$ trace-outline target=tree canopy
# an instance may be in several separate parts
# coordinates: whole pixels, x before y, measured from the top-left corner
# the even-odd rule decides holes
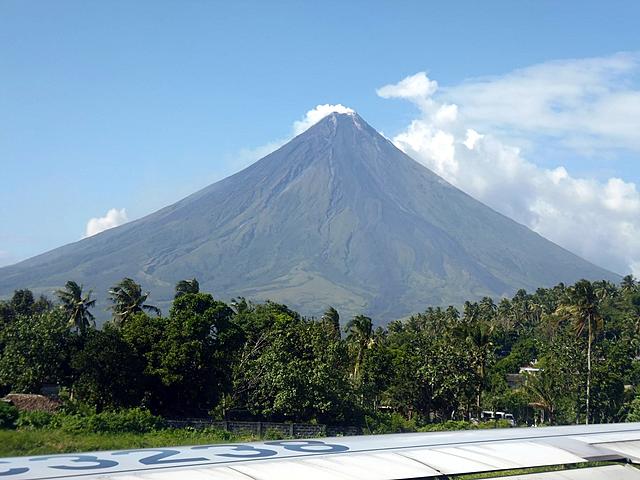
[[[431,307],[409,318],[381,326],[368,316],[358,314],[341,325],[339,312],[330,306],[316,318],[307,318],[276,302],[253,303],[241,297],[227,303],[201,291],[195,279],[177,283],[175,298],[166,316],[148,302],[149,292],[127,277],[107,292],[112,302],[113,318],[97,329],[93,321],[95,298],[72,280],[56,293],[58,305],[23,288],[0,304],[0,391],[35,392],[52,383],[67,389],[74,399],[99,410],[141,406],[166,417],[209,416],[220,418],[358,424],[368,424],[387,414],[424,424],[455,419],[475,419],[487,410],[512,412],[519,423],[607,422],[638,418],[640,410],[640,284],[630,275],[618,285],[583,280],[568,286],[562,284],[530,293],[520,289],[512,298],[472,300],[458,307]]]

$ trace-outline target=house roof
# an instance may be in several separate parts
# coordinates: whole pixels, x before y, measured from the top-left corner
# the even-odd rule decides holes
[[[21,411],[43,411],[52,413],[59,407],[60,403],[59,401],[43,395],[33,394],[25,394],[11,393],[2,398],[3,401],[9,402]]]

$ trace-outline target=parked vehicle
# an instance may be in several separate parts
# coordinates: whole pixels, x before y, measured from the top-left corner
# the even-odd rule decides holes
[[[515,420],[513,414],[505,412],[499,411],[482,411],[480,417],[482,421],[499,420],[506,420],[512,425],[510,426],[515,426]]]

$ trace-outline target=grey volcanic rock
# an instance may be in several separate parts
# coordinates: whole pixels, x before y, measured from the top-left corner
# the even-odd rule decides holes
[[[273,299],[309,315],[319,315],[329,304],[337,307],[344,317],[364,311],[380,323],[426,309],[430,305],[461,304],[465,299],[513,294],[519,288],[531,289],[584,278],[617,280],[617,276],[582,259],[468,196],[404,154],[355,114],[332,114],[276,151],[243,170],[151,215],[0,270],[0,295],[8,296],[15,288],[27,287],[48,293],[72,279],[94,290],[104,304],[108,287],[128,275],[153,292],[150,300],[166,305],[178,280],[197,277],[202,289],[224,299],[241,296],[256,300]]]

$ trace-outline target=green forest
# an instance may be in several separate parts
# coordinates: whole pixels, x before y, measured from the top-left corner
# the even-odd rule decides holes
[[[196,279],[178,282],[174,302],[166,314],[151,304],[151,296],[137,283],[126,277],[108,292],[111,318],[100,328],[95,327],[96,298],[72,280],[52,298],[36,297],[28,290],[17,290],[9,300],[0,302],[0,392],[39,393],[44,385],[57,385],[67,406],[97,414],[137,408],[163,418],[201,418],[304,422],[365,426],[372,432],[412,430],[449,421],[478,420],[481,410],[512,412],[518,425],[619,422],[640,419],[640,284],[630,275],[619,284],[581,280],[570,287],[562,284],[530,293],[520,290],[511,299],[468,301],[462,307],[434,308],[382,327],[364,314],[343,320],[332,306],[315,317],[304,317],[284,305],[272,302],[254,303],[238,298],[226,303],[200,290]]]

